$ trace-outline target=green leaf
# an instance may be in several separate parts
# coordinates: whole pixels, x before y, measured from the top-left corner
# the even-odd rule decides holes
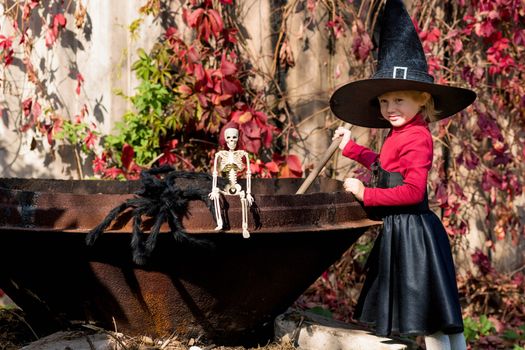
[[[520,338],[519,334],[514,331],[515,330],[508,329],[507,331],[506,329],[503,335],[502,334],[503,338],[510,340],[516,340]]]
[[[489,334],[491,330],[495,329],[494,325],[492,323],[485,314],[480,317],[480,330],[481,334],[486,335],[488,335]]]
[[[332,313],[330,310],[323,308],[319,306],[316,306],[307,310],[315,314],[316,314],[329,318],[333,318]]]
[[[131,36],[136,36],[139,28],[143,21],[143,19],[138,19],[131,22],[131,23],[128,27],[129,32],[133,35]]]
[[[478,338],[478,326],[474,319],[470,317],[468,317],[464,319],[464,334],[467,341],[472,341]]]

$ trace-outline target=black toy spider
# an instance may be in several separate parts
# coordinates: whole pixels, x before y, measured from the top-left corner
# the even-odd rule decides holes
[[[133,253],[133,260],[136,264],[143,265],[156,246],[158,234],[163,223],[167,222],[174,238],[180,242],[184,241],[197,244],[203,244],[203,241],[193,238],[187,234],[181,224],[180,219],[186,214],[189,201],[198,200],[204,201],[213,214],[213,205],[208,196],[211,186],[212,177],[204,173],[196,173],[181,171],[176,171],[169,165],[140,172],[141,189],[135,192],[135,197],[112,209],[101,223],[89,232],[86,238],[87,245],[92,246],[96,240],[117,217],[128,208],[132,208],[133,224],[131,246]],[[143,217],[155,218],[147,240],[142,229]],[[180,186],[176,183],[178,179],[188,179],[197,186]],[[219,179],[221,186],[225,184],[225,179]]]

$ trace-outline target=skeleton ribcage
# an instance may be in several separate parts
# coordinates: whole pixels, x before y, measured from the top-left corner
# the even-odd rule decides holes
[[[243,151],[222,151],[218,153],[219,159],[219,168],[221,172],[229,172],[234,169],[236,172],[241,171],[244,167],[242,160],[244,153]]]

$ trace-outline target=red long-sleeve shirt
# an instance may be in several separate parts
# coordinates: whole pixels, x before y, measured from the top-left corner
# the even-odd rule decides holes
[[[432,165],[433,153],[433,144],[432,137],[426,122],[422,116],[418,115],[405,125],[392,128],[385,140],[379,155],[375,152],[352,141],[348,142],[343,151],[343,155],[357,161],[369,169],[371,165],[378,157],[382,168],[391,172],[398,172],[402,174],[404,184],[393,188],[365,188],[363,202],[365,206],[397,206],[418,204],[423,201],[426,192],[428,173]]]

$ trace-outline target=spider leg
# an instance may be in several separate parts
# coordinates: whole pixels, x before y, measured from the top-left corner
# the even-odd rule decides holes
[[[215,201],[211,200],[208,195],[209,193],[208,189],[196,188],[188,188],[183,191],[183,197],[188,199],[189,200],[200,200],[205,203],[207,207],[212,215],[215,215]],[[222,210],[219,208],[217,208],[218,211]]]
[[[156,245],[158,236],[159,234],[162,223],[166,220],[167,212],[166,214],[166,209],[164,206],[159,212],[157,216],[154,224],[151,229],[150,234],[146,241],[145,248],[148,255],[153,251]]]
[[[136,264],[141,265],[145,265],[147,256],[144,245],[144,234],[141,229],[142,221],[142,211],[137,209],[134,212],[133,228],[132,233],[131,247],[133,254],[133,260]]]
[[[181,224],[177,215],[171,210],[168,211],[169,218],[168,223],[170,227],[171,231],[172,234],[176,241],[181,242],[189,240],[189,238],[186,233]]]
[[[90,230],[85,239],[88,246],[92,246],[101,233],[105,231],[105,230],[118,215],[129,207],[130,207],[130,202],[126,201],[111,210],[101,223],[91,230]]]
[[[179,220],[177,216],[173,211],[169,210],[168,213],[168,223],[170,227],[173,236],[178,243],[188,243],[212,250],[215,248],[215,244],[210,240],[205,240],[197,239],[186,233]]]

